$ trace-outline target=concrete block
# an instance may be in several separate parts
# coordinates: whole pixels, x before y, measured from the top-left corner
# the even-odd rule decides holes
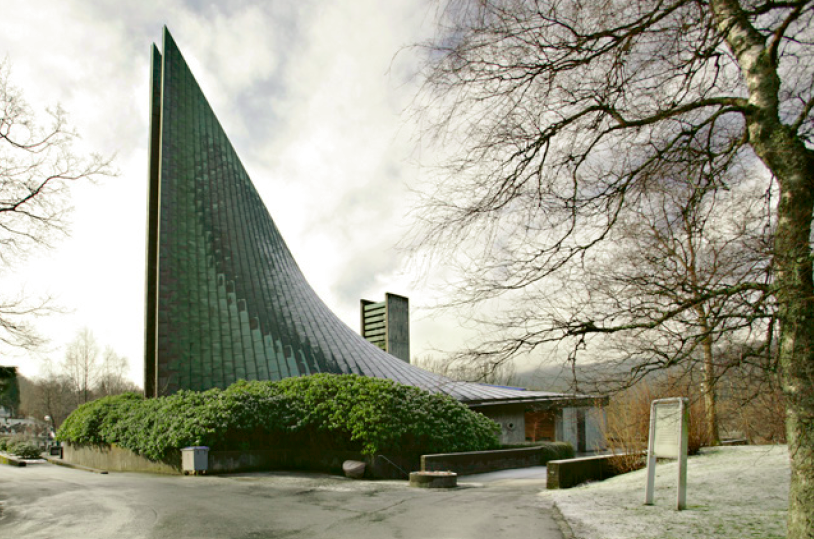
[[[614,455],[605,455],[601,456],[549,461],[547,465],[547,489],[570,488],[584,482],[594,480],[603,480],[618,475],[613,465]]]
[[[518,468],[537,466],[541,464],[542,449],[537,447],[502,450],[453,453],[445,454],[423,455],[421,459],[421,471],[433,471],[452,470],[463,475]]]
[[[410,486],[420,488],[453,488],[457,487],[457,474],[453,472],[443,472],[439,471],[431,472],[420,471],[410,473]]]
[[[26,462],[13,456],[7,455],[0,453],[0,464],[5,464],[18,467],[26,467]]]

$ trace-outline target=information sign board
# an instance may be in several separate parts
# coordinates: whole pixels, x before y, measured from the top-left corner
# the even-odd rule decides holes
[[[684,398],[656,399],[651,403],[650,429],[647,460],[647,480],[645,496],[645,504],[652,505],[654,501],[656,458],[662,458],[678,459],[678,472],[677,509],[682,510],[686,508],[686,491],[688,428],[688,400]]]
[[[679,458],[680,438],[682,432],[681,421],[681,404],[678,400],[670,402],[663,402],[654,407],[655,417],[655,433],[654,450],[656,458],[670,458],[675,459]]]

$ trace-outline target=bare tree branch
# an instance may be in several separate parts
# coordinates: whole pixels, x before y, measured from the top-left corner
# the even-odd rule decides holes
[[[808,539],[814,526],[814,277],[811,244],[814,203],[814,1],[690,0],[452,0],[446,4],[438,38],[428,43],[423,96],[416,109],[429,140],[447,159],[425,194],[408,247],[454,272],[448,305],[467,308],[473,320],[485,323],[482,339],[456,356],[494,364],[545,349],[576,367],[578,357],[623,362],[633,379],[654,369],[702,366],[706,408],[714,416],[716,380],[732,367],[722,350],[749,349],[755,364],[779,371],[788,414],[788,441],[796,472],[792,474],[788,530],[790,539]]]
[[[34,113],[22,97],[22,92],[10,82],[10,67],[7,60],[0,63],[0,268],[8,268],[37,248],[51,247],[56,238],[67,234],[67,216],[70,212],[69,185],[74,182],[93,179],[113,174],[110,160],[97,155],[81,156],[74,152],[73,144],[79,136],[68,125],[66,113],[59,107],[48,111],[51,121],[50,126],[39,126]],[[27,349],[38,347],[44,341],[36,332],[31,318],[55,312],[49,298],[13,297],[6,294],[0,298],[0,344]]]

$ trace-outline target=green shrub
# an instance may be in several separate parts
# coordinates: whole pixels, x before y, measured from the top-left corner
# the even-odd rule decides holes
[[[39,448],[34,443],[23,441],[15,444],[13,447],[9,448],[11,453],[23,459],[37,459],[41,458],[41,453]]]
[[[555,460],[571,459],[575,457],[575,452],[573,446],[567,442],[546,442],[541,444],[542,450],[541,464],[546,464],[550,461]]]
[[[240,381],[225,390],[212,389],[204,392],[181,391],[171,396],[146,400],[134,394],[103,398],[80,407],[64,422],[57,435],[57,439],[78,444],[117,444],[156,461],[185,446],[206,445],[215,450],[315,447],[322,447],[340,450],[359,450],[368,455],[385,451],[411,454],[483,450],[497,448],[498,425],[448,396],[434,395],[414,387],[404,386],[388,380],[349,375],[316,374],[311,376],[285,379],[279,382]]]
[[[464,405],[448,396],[429,393],[417,388],[398,384],[390,380],[348,375],[318,375],[314,376],[284,379],[277,384],[284,394],[295,397],[303,407],[300,421],[295,428],[315,426],[319,429],[341,433],[360,444],[364,454],[372,454],[383,451],[415,453],[430,453],[484,450],[498,447],[497,435],[500,427],[491,420],[470,410]]]
[[[0,436],[0,451],[6,451],[9,449],[8,444],[8,437],[4,436]]]
[[[120,395],[104,397],[84,404],[79,407],[64,421],[59,430],[66,440],[73,440],[77,443],[94,444],[107,443],[119,421],[126,417],[131,408],[144,400],[142,396],[134,393],[125,393]]]

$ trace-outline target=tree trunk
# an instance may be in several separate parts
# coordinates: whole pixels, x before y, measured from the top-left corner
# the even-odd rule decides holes
[[[773,259],[778,315],[780,325],[779,358],[783,391],[787,400],[787,439],[791,462],[788,521],[788,539],[814,539],[814,285],[810,245],[811,223],[814,212],[814,153],[808,150],[798,134],[781,122],[779,112],[780,82],[776,62],[764,38],[749,22],[737,0],[713,0],[710,4],[720,31],[737,60],[748,89],[750,110],[745,116],[749,142],[756,154],[774,175],[779,186],[779,199]]]
[[[699,319],[699,325],[704,335],[702,343],[703,356],[704,360],[703,381],[704,408],[706,425],[705,432],[707,438],[705,442],[712,446],[719,445],[719,433],[717,412],[716,379],[713,346],[708,319],[703,307],[699,305],[695,309]],[[694,287],[698,285],[696,274],[692,268],[690,274]]]
[[[714,360],[711,337],[705,337],[702,345],[704,356],[704,380],[703,385],[706,426],[707,443],[712,446],[720,445],[717,411],[716,382],[714,364]]]
[[[789,496],[788,539],[814,538],[814,300],[814,288],[809,243],[812,203],[811,184],[814,178],[802,176],[781,180],[781,201],[779,205],[777,236],[775,244],[776,283],[778,290],[779,315],[781,330],[779,345],[779,358],[783,391],[787,400],[787,438],[791,462],[791,479]]]
[[[814,539],[814,284],[810,243],[812,214],[814,210],[814,173],[810,154],[800,140],[792,136],[788,129],[778,122],[774,129],[766,129],[768,122],[750,128],[750,135],[755,152],[774,172],[780,187],[774,254],[775,283],[780,326],[779,359],[783,391],[787,401],[787,439],[791,462],[791,476],[789,498],[788,539]]]

